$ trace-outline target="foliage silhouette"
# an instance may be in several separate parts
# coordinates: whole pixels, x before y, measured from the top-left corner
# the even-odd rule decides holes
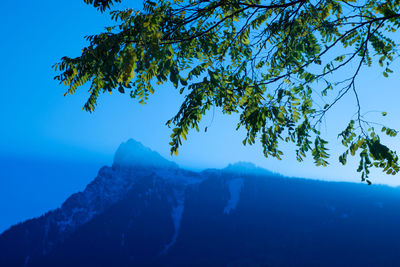
[[[259,136],[264,155],[281,159],[283,153],[279,148],[280,142],[290,142],[296,145],[297,160],[301,161],[310,152],[317,166],[327,166],[329,157],[327,143],[318,129],[328,111],[348,93],[355,94],[356,116],[339,135],[345,148],[339,159],[342,164],[346,164],[348,154],[360,156],[358,171],[361,175],[361,179],[369,183],[368,176],[371,167],[380,168],[388,174],[396,174],[399,170],[397,153],[380,142],[378,126],[387,136],[395,136],[397,131],[381,124],[368,121],[362,113],[355,80],[363,66],[380,65],[386,78],[391,72],[390,65],[396,59],[397,45],[391,37],[400,27],[400,0],[366,0],[361,2],[354,0],[279,0],[264,1],[258,0],[145,0],[142,10],[113,10],[108,13],[116,24],[105,28],[105,32],[87,37],[90,45],[83,49],[81,56],[75,58],[65,57],[53,67],[60,73],[55,78],[68,87],[67,93],[74,94],[76,89],[86,83],[90,84],[90,95],[83,109],[93,112],[100,94],[117,90],[121,93],[129,92],[130,96],[144,105],[156,86],[170,81],[186,97],[177,113],[166,125],[174,127],[171,137],[171,154],[175,154],[190,130],[194,128],[198,131],[201,118],[211,107],[220,107],[225,114],[240,113],[240,119],[237,128],[244,127],[248,132],[242,144],[253,144]],[[118,0],[84,0],[103,12],[108,11]],[[335,74],[352,64],[356,66],[348,77],[342,78]],[[322,107],[315,99],[318,94],[323,99]]]

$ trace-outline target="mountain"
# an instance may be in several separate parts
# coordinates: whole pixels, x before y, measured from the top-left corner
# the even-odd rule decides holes
[[[222,169],[222,171],[235,174],[242,174],[247,175],[245,174],[256,175],[274,175],[274,173],[271,172],[265,169],[259,167],[252,163],[248,162],[238,162],[234,164],[229,164],[226,168]],[[275,174],[276,175],[278,175],[279,174]]]
[[[400,189],[383,186],[319,181],[284,177],[259,168],[249,163],[238,163],[221,170],[211,169],[198,173],[182,169],[134,140],[130,140],[120,145],[116,153],[112,167],[102,167],[97,176],[84,190],[69,197],[60,208],[12,227],[0,235],[0,266],[396,266],[400,265],[398,253],[400,246],[400,211]]]

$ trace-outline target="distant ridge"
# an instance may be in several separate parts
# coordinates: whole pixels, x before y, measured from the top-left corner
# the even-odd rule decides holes
[[[259,167],[254,164],[250,162],[245,162],[241,161],[233,164],[230,164],[222,170],[222,171],[240,174],[244,174],[263,175],[278,175],[266,169]]]

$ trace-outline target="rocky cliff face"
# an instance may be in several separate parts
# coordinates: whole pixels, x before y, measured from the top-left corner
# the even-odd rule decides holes
[[[112,167],[103,167],[84,191],[70,196],[61,207],[42,216],[12,227],[0,236],[0,266],[204,266],[270,266],[305,265],[309,266],[370,265],[390,264],[395,265],[400,263],[397,253],[399,247],[400,230],[396,223],[400,218],[400,190],[387,187],[369,187],[359,184],[332,183],[282,177],[248,164],[241,163],[222,170],[209,170],[199,173],[184,170],[133,140],[129,140],[118,148]]]

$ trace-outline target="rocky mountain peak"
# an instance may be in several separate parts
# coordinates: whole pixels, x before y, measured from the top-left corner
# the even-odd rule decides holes
[[[139,142],[133,139],[129,139],[128,141],[121,144],[115,153],[113,167],[121,166],[126,167],[132,166],[139,167],[146,167],[169,168],[178,168],[177,164],[173,162],[169,161],[164,158],[158,153],[146,147]]]

